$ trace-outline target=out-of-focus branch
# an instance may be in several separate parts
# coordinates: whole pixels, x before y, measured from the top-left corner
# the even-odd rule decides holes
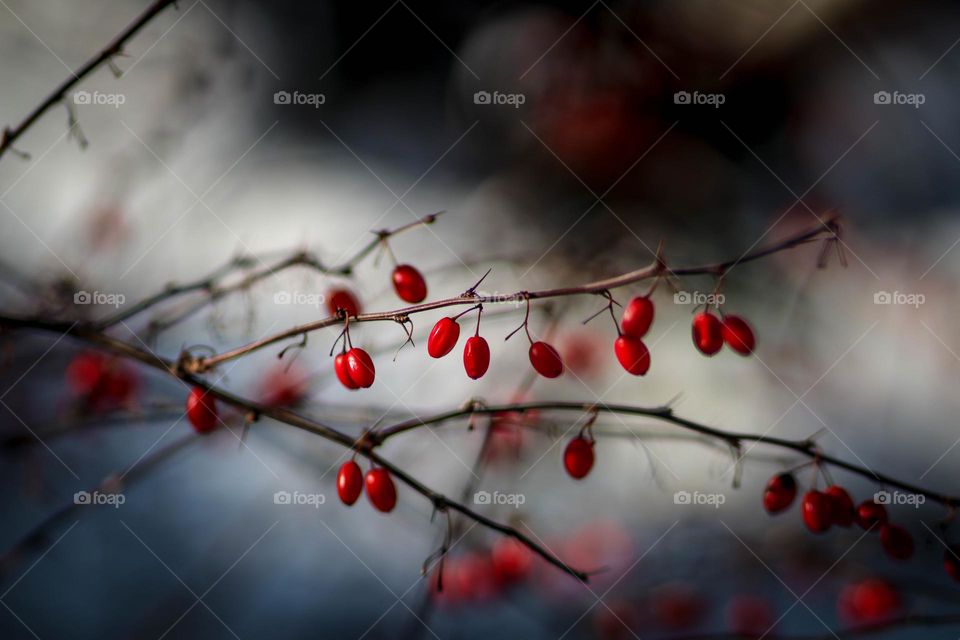
[[[130,39],[167,6],[175,4],[175,0],[154,0],[143,12],[98,53],[77,69],[59,85],[16,126],[5,128],[0,137],[0,158],[7,151],[13,148],[14,143],[48,110],[66,97],[66,93],[103,64],[122,52],[125,44]]]

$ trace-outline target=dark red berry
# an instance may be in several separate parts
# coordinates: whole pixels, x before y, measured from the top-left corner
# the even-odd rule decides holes
[[[797,490],[796,482],[792,474],[788,473],[781,473],[772,477],[768,482],[764,493],[763,500],[764,507],[768,513],[775,514],[786,510],[793,502],[796,496]]]
[[[466,342],[463,354],[463,359],[465,370],[468,376],[473,379],[478,379],[484,375],[489,367],[490,357],[489,347],[486,340],[480,336],[472,336]]]
[[[624,369],[629,373],[636,376],[644,375],[649,370],[650,364],[650,355],[648,350],[644,343],[638,338],[624,334],[616,339],[614,347],[616,358]]]
[[[897,525],[888,523],[883,525],[880,530],[880,537],[881,543],[886,553],[891,557],[898,560],[904,560],[908,559],[913,555],[914,547],[914,543],[911,534],[905,529]]]
[[[340,382],[347,388],[353,390],[358,389],[359,385],[354,382],[350,374],[347,355],[346,353],[340,353],[335,358],[335,373]]]
[[[750,326],[743,318],[733,315],[726,315],[722,323],[722,338],[730,348],[742,355],[746,356],[751,354],[755,347],[755,336]]]
[[[832,501],[826,494],[817,490],[811,490],[805,494],[802,503],[802,513],[804,521],[809,530],[815,533],[821,533],[827,531],[830,527],[832,523],[832,514],[833,510]]]
[[[944,568],[948,575],[955,581],[960,581],[960,545],[952,545],[945,551],[944,558]]]
[[[439,320],[432,329],[428,339],[428,352],[431,357],[435,358],[439,358],[444,356],[451,352],[456,345],[460,334],[460,327],[456,320],[448,317],[444,317]]]
[[[530,347],[529,352],[529,358],[532,365],[537,372],[541,375],[548,378],[555,378],[560,376],[563,372],[563,363],[557,351],[550,345],[541,341],[533,343]]]
[[[772,604],[766,597],[755,595],[738,595],[731,599],[726,608],[726,615],[729,631],[747,637],[760,637],[773,627],[777,621]]]
[[[106,358],[97,352],[83,352],[74,357],[68,366],[66,372],[68,384],[77,395],[89,395],[100,384],[106,369]]]
[[[357,387],[368,388],[373,384],[375,377],[375,369],[373,361],[367,352],[362,349],[354,347],[348,350],[346,354],[346,362],[347,368],[350,378]]]
[[[594,463],[594,458],[593,443],[582,436],[577,436],[570,441],[566,447],[564,453],[563,460],[566,470],[570,476],[576,479],[582,479],[588,474]]]
[[[196,387],[190,391],[186,406],[187,416],[195,431],[199,433],[206,433],[214,430],[218,423],[218,414],[214,396],[207,394],[202,388]]]
[[[847,491],[838,485],[832,485],[826,491],[826,495],[830,498],[832,506],[831,522],[835,525],[846,528],[853,524],[855,515],[853,502],[851,497]]]
[[[265,373],[262,380],[260,394],[261,402],[267,406],[276,407],[287,407],[296,405],[303,400],[307,393],[307,383],[305,374],[297,368],[289,367],[285,365],[276,365]]]
[[[424,278],[420,272],[412,266],[404,264],[405,265],[399,265],[393,270],[392,278],[395,290],[398,296],[403,300],[410,303],[421,303],[427,296],[427,286]]]
[[[532,568],[533,558],[531,550],[518,541],[512,538],[501,537],[494,544],[491,550],[491,561],[493,576],[496,583],[502,585],[513,584],[522,580],[529,574]]]
[[[338,471],[337,480],[337,488],[338,494],[342,502],[348,506],[354,504],[363,490],[364,480],[363,474],[360,467],[355,461],[351,460],[343,464]]]
[[[873,500],[868,500],[863,502],[857,507],[855,515],[856,520],[860,527],[866,530],[876,527],[879,529],[880,525],[886,524],[888,519],[887,511],[884,505],[878,503]]]
[[[343,309],[347,316],[353,317],[360,314],[360,305],[357,299],[352,292],[346,289],[335,289],[330,292],[326,302],[331,315],[337,315],[339,309]]]
[[[875,578],[870,578],[847,585],[842,591],[839,598],[838,607],[840,615],[850,624],[875,623],[896,613],[900,606],[900,596],[894,587],[885,581]]]
[[[706,311],[694,315],[692,326],[692,333],[693,341],[697,349],[706,355],[711,356],[717,353],[721,348],[723,344],[722,327],[720,320],[714,315]]]
[[[396,504],[397,499],[396,488],[388,470],[382,467],[378,467],[369,470],[366,475],[365,482],[366,492],[369,500],[374,507],[378,510],[385,513],[392,511]]]
[[[654,306],[651,300],[647,296],[633,298],[625,307],[622,315],[621,324],[621,329],[624,334],[637,338],[641,338],[645,336],[649,329],[654,318]]]

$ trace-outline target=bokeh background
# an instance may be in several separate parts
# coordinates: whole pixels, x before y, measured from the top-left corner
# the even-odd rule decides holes
[[[522,320],[522,310],[506,304],[483,320],[494,361],[485,379],[469,381],[457,356],[430,361],[422,342],[439,313],[415,317],[417,346],[396,352],[405,334],[392,323],[357,326],[353,338],[376,355],[378,381],[372,390],[350,394],[335,382],[328,353],[337,331],[315,332],[288,371],[310,390],[301,411],[351,432],[461,405],[466,399],[570,399],[656,406],[670,401],[679,415],[723,428],[816,440],[831,454],[936,490],[957,494],[957,403],[960,133],[956,119],[960,24],[956,3],[852,0],[502,3],[185,1],[155,18],[115,61],[119,78],[104,67],[80,85],[94,103],[55,108],[24,136],[0,164],[0,250],[5,313],[103,318],[113,307],[71,305],[76,290],[122,295],[128,304],[166,286],[210,273],[236,255],[250,255],[256,268],[303,248],[336,265],[370,239],[370,233],[445,209],[437,223],[392,239],[393,253],[425,271],[432,298],[459,294],[492,268],[481,289],[492,294],[584,282],[647,265],[660,241],[671,267],[731,258],[816,223],[830,209],[843,214],[845,269],[835,255],[819,270],[815,245],[733,269],[725,284],[726,308],[750,318],[759,336],[756,357],[701,357],[689,342],[690,305],[678,304],[665,283],[657,289],[651,372],[642,379],[625,376],[613,359],[609,318],[580,323],[603,305],[598,297],[535,305],[531,329],[557,344],[571,370],[559,381],[529,380],[523,339],[500,340]],[[334,476],[345,451],[304,433],[263,420],[241,438],[240,416],[211,437],[196,437],[182,418],[183,385],[143,370],[136,404],[112,415],[82,415],[63,374],[81,347],[66,337],[3,335],[2,454],[0,637],[647,638],[730,632],[732,607],[769,617],[770,634],[832,637],[847,624],[837,605],[845,586],[875,576],[896,585],[902,614],[956,613],[959,592],[942,571],[943,543],[960,539],[936,504],[890,509],[918,541],[909,564],[886,559],[875,537],[852,528],[816,537],[804,530],[797,509],[772,519],[760,507],[761,488],[771,474],[800,460],[758,446],[736,471],[730,451],[645,419],[600,417],[596,468],[582,483],[566,477],[559,456],[578,416],[544,413],[540,421],[501,432],[495,454],[475,466],[484,431],[460,421],[395,438],[382,453],[432,487],[456,497],[467,487],[523,495],[522,507],[488,505],[483,512],[520,527],[575,566],[605,569],[586,587],[540,563],[509,590],[490,585],[485,569],[496,535],[458,520],[448,597],[432,597],[420,565],[440,545],[446,525],[420,496],[401,486],[399,507],[386,517],[362,501],[348,510],[335,499]],[[123,0],[2,0],[0,17],[0,123],[11,126],[132,19],[146,3]],[[322,304],[277,304],[277,292],[321,296],[345,280],[293,269],[222,300],[161,333],[149,330],[178,305],[134,317],[112,333],[168,357],[200,344],[221,350],[327,314]],[[276,372],[278,346],[227,365],[210,378],[255,398]],[[369,258],[349,282],[368,311],[398,308],[387,261]],[[75,506],[71,496],[131,467],[120,508]],[[883,631],[877,638],[956,638],[957,626]],[[320,507],[273,504],[276,490],[323,494]],[[882,487],[858,477],[833,472],[859,502]],[[721,507],[675,504],[677,490],[724,496]],[[922,304],[875,304],[878,291],[922,296]],[[687,292],[710,292],[711,278],[682,280]],[[620,301],[646,291],[646,284],[616,292]]]

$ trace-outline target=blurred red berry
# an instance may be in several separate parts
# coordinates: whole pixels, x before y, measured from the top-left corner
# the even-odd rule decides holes
[[[424,278],[420,272],[412,266],[404,264],[396,266],[392,275],[392,279],[395,290],[398,296],[405,301],[414,304],[422,302],[427,296],[427,286]]]
[[[755,347],[755,337],[753,331],[747,322],[743,318],[733,315],[728,315],[724,317],[722,325],[722,336],[725,343],[732,349],[738,353],[745,356],[750,355],[753,351]]]
[[[716,354],[721,348],[723,344],[722,328],[720,320],[708,311],[695,314],[692,325],[692,333],[693,341],[697,349],[702,353],[709,356]]]
[[[212,431],[216,428],[219,421],[217,408],[214,396],[210,395],[203,389],[196,387],[191,390],[188,397],[186,406],[187,416],[195,431],[199,433],[206,433]]]
[[[582,479],[589,473],[594,463],[594,456],[593,443],[582,436],[577,436],[570,441],[565,449],[563,457],[564,466],[569,475],[575,479]]]
[[[532,365],[537,372],[541,375],[548,378],[555,378],[560,376],[563,372],[563,363],[558,353],[552,346],[545,342],[539,341],[531,344],[529,351],[529,358]]]
[[[775,514],[783,511],[790,507],[796,497],[797,491],[796,481],[791,473],[781,473],[772,477],[767,483],[763,498],[764,507],[768,513]]]

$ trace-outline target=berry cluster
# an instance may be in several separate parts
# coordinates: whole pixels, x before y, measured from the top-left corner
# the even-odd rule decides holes
[[[341,465],[337,475],[337,489],[339,497],[345,505],[350,506],[355,503],[364,489],[371,504],[378,510],[384,513],[388,513],[396,507],[397,497],[396,487],[388,470],[382,467],[372,467],[364,476],[358,463],[353,459]]]
[[[721,320],[707,309],[695,315],[692,324],[692,333],[693,343],[700,352],[708,356],[712,356],[719,352],[724,343],[740,355],[747,356],[751,354],[755,347],[755,336],[749,324],[741,317],[734,315],[724,315]]]
[[[71,390],[83,402],[84,409],[95,412],[105,411],[130,404],[134,399],[139,386],[139,381],[134,371],[123,362],[94,351],[85,351],[74,357],[68,366],[66,373],[67,382]]]
[[[437,594],[439,601],[449,606],[464,605],[480,602],[490,599],[527,580],[534,569],[534,556],[530,550],[513,538],[500,538],[487,551],[470,551],[453,556],[446,556],[443,560],[442,570],[438,565],[433,581],[438,588],[443,587]]]

